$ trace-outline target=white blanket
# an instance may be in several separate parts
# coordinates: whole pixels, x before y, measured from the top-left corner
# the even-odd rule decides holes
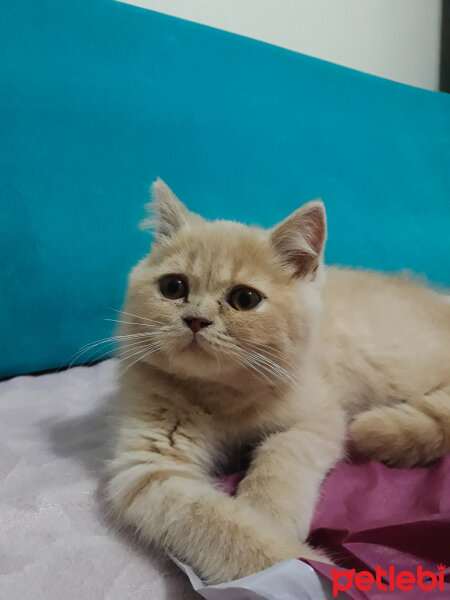
[[[107,414],[110,396],[114,389],[114,360],[91,367],[80,367],[56,374],[19,377],[0,383],[0,600],[192,600],[199,597],[192,589],[186,577],[169,561],[149,551],[144,551],[130,540],[112,530],[103,519],[97,497],[102,464],[107,452]]]

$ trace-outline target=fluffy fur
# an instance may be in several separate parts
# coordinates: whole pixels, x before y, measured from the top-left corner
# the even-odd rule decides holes
[[[320,486],[327,472],[342,455],[347,424],[360,451],[393,465],[415,465],[430,462],[450,449],[450,307],[438,293],[410,281],[367,272],[325,268],[322,261],[326,232],[325,213],[321,201],[310,202],[270,231],[225,221],[208,222],[189,212],[160,179],[154,184],[151,222],[156,231],[152,252],[132,270],[121,326],[123,373],[121,377],[116,452],[109,467],[108,498],[119,523],[133,527],[145,542],[157,544],[188,563],[207,581],[223,581],[247,575],[288,557],[321,557],[305,543]],[[213,477],[244,445],[251,448],[250,466],[233,499],[217,489]],[[230,291],[238,285],[252,286],[264,299],[252,310],[237,310],[228,303]],[[182,274],[189,284],[188,298],[168,299],[160,292],[159,281],[165,274]],[[212,324],[194,334],[183,319],[201,318]]]

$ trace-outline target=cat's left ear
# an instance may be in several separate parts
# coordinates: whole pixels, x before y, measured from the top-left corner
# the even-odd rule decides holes
[[[270,239],[272,244],[278,255],[282,266],[291,269],[294,276],[299,277],[311,276],[313,279],[322,261],[326,237],[326,215],[324,205],[321,200],[314,200],[304,205],[271,230]]]
[[[188,223],[192,215],[187,208],[177,197],[167,185],[164,181],[159,178],[152,184],[151,190],[152,200],[146,207],[149,215],[140,225],[140,229],[153,229],[157,240],[162,241],[173,236],[184,226]]]

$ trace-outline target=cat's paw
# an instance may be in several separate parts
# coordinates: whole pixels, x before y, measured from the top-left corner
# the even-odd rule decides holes
[[[358,415],[353,421],[350,426],[350,431],[353,442],[358,452],[365,456],[385,462],[387,462],[392,452],[392,444],[395,440],[395,431],[390,432],[390,425],[389,421],[384,420],[382,412],[378,409],[364,412]]]
[[[298,543],[291,540],[281,540],[277,538],[267,542],[264,546],[261,544],[255,544],[248,541],[248,545],[241,548],[235,553],[226,557],[210,571],[204,574],[204,580],[210,584],[217,583],[221,583],[241,578],[263,570],[283,560],[303,558],[325,562],[330,562],[327,558],[317,552],[305,544]]]
[[[435,422],[429,417],[420,413],[410,406],[404,403],[389,407],[377,407],[357,415],[349,427],[356,449],[363,455],[394,467],[408,468],[425,465],[440,456],[439,446],[440,440],[439,436],[435,435]],[[433,436],[427,436],[431,423]],[[423,432],[422,436],[418,436],[416,432],[421,428]]]

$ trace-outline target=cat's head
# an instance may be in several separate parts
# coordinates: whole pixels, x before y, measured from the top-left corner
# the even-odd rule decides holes
[[[322,262],[326,231],[325,211],[321,201],[313,201],[303,206],[278,225],[268,230],[228,221],[208,221],[190,212],[160,179],[152,186],[153,200],[150,206],[150,220],[144,223],[155,230],[152,251],[132,271],[122,320],[129,321],[122,326],[122,334],[131,337],[125,338],[121,351],[126,365],[136,360],[146,361],[172,373],[215,380],[225,377],[253,377],[263,383],[288,384],[300,357],[307,350],[320,306],[320,290],[323,273]]]

